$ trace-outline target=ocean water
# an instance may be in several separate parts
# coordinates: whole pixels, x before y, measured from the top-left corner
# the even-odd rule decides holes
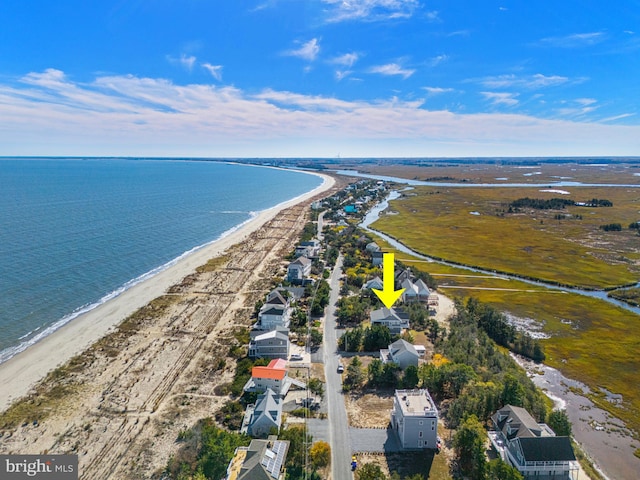
[[[4,361],[83,312],[95,307],[162,269],[189,252],[215,240],[235,229],[261,211],[312,190],[322,182],[319,177],[298,172],[216,162],[126,159],[0,159],[0,362]]]

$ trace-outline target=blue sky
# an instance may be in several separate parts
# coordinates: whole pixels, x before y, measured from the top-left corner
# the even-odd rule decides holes
[[[0,15],[0,155],[91,155],[232,157],[269,156],[427,156],[640,155],[640,2],[628,0],[604,1],[382,0],[87,0],[43,1],[4,0]]]

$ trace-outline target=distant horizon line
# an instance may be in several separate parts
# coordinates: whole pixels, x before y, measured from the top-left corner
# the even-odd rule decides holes
[[[125,155],[0,155],[0,160],[10,159],[124,159],[155,160],[159,159],[176,160],[226,161],[249,160],[321,160],[337,162],[345,160],[429,160],[433,161],[440,160],[482,160],[486,159],[499,160],[509,159],[530,160],[548,160],[552,159],[563,160],[640,160],[640,155],[633,156],[625,155],[605,155],[589,156],[581,155],[573,156],[559,155],[537,156],[453,156],[449,157],[445,156],[409,156],[389,157],[385,156],[375,157],[371,156],[337,157],[308,156],[266,157],[243,156],[233,157],[229,156],[219,157],[193,156],[147,156]]]

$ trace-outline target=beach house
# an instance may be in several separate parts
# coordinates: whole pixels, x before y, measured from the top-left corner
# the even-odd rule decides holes
[[[419,361],[420,355],[414,346],[410,343],[402,339],[399,339],[388,346],[388,349],[380,349],[380,358],[383,363],[395,363],[403,370],[412,365],[417,367]]]
[[[373,242],[371,242],[366,245],[365,250],[370,253],[373,253],[381,250],[377,243]]]
[[[276,289],[269,293],[266,298],[266,302],[262,306],[258,314],[258,322],[255,326],[256,329],[268,331],[276,329],[278,327],[289,328],[291,310],[289,298],[284,296],[281,292]],[[284,292],[286,296],[289,293]]]
[[[399,309],[388,309],[384,307],[370,312],[370,320],[372,325],[378,325],[376,324],[387,326],[392,334],[399,334],[403,332],[401,330],[409,328],[409,316],[403,311]]]
[[[306,384],[296,379],[289,377],[286,368],[287,362],[283,359],[274,359],[266,366],[253,366],[251,377],[242,389],[246,392],[265,392],[268,388],[277,394],[282,396],[286,395],[289,389],[294,385],[301,388],[305,388]]]
[[[382,266],[383,264],[384,253],[381,251],[375,251],[373,252],[372,253],[372,266]]]
[[[391,427],[396,434],[403,449],[437,449],[437,434],[438,412],[432,399],[427,389],[414,389],[412,390],[396,390],[391,413]]]
[[[418,300],[418,290],[414,283],[410,279],[406,279],[401,282],[400,288],[405,289],[401,295],[402,302],[407,303],[414,302]]]
[[[378,276],[377,276],[367,282],[363,285],[362,289],[370,289],[368,290],[375,289],[382,290],[383,288],[383,283],[382,279]]]
[[[578,468],[569,436],[556,436],[552,429],[543,423],[538,423],[524,408],[508,405],[495,413],[491,418],[493,425],[493,430],[489,432],[489,437],[493,446],[500,455],[504,461],[516,468],[526,478],[551,478],[555,480],[573,480],[577,478]]]
[[[279,358],[286,359],[289,357],[290,345],[288,334],[288,330],[277,329],[261,333],[252,338],[249,345],[248,356],[252,358]]]
[[[311,270],[312,262],[308,257],[302,256],[292,262],[288,265],[287,274],[287,280],[292,283],[304,283],[304,280],[310,276]]]
[[[313,239],[309,241],[301,242],[296,246],[294,254],[295,258],[302,256],[309,258],[317,258],[320,252],[321,247],[320,243],[317,239]]]
[[[235,449],[234,456],[228,465],[226,477],[222,480],[284,480],[286,476],[285,464],[289,447],[289,441],[277,440],[277,436],[272,435],[265,439],[253,439],[248,447],[239,447]]]
[[[273,428],[279,430],[282,419],[282,398],[271,389],[267,389],[265,392],[259,395],[255,404],[247,407],[244,418],[241,433],[246,433],[253,437],[266,437]]]

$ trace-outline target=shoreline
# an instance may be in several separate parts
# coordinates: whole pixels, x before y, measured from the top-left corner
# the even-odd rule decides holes
[[[134,312],[165,293],[167,289],[176,284],[211,259],[219,256],[232,246],[242,241],[286,208],[304,201],[331,188],[336,181],[333,177],[313,172],[300,172],[318,176],[323,179],[323,183],[310,191],[257,213],[255,217],[250,219],[228,234],[219,238],[169,262],[169,266],[148,278],[135,284],[121,293],[90,310],[72,319],[47,336],[0,364],[0,411],[4,411],[11,403],[27,394],[36,383],[45,377],[47,373],[82,352],[110,332],[125,319]]]

